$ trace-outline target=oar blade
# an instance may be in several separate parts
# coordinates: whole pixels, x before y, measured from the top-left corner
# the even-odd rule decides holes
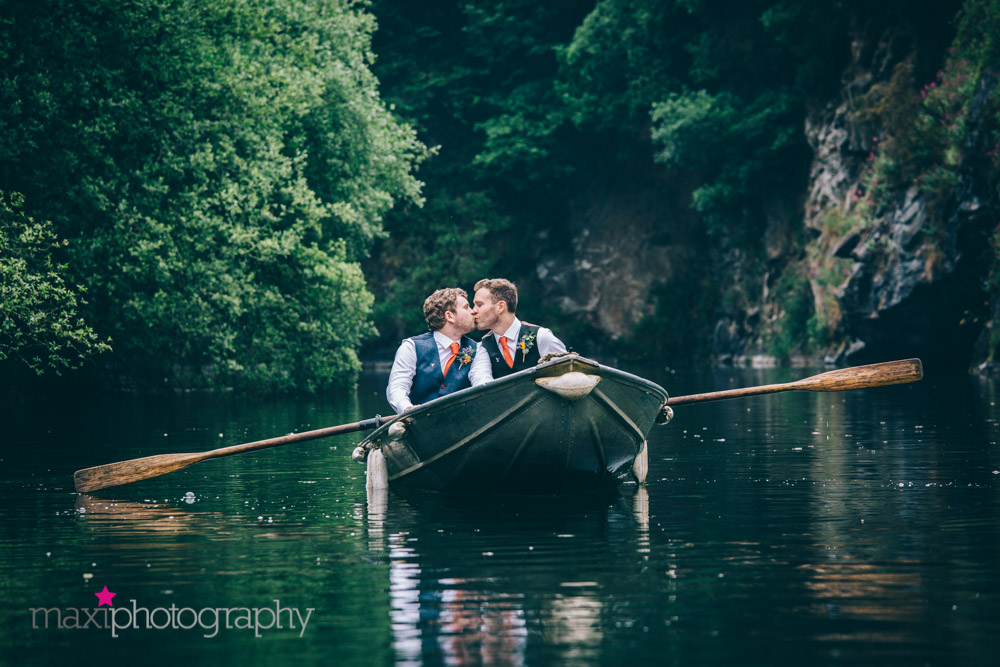
[[[98,466],[77,471],[74,475],[75,488],[78,492],[85,493],[122,485],[167,474],[191,465],[200,461],[265,449],[294,443],[364,430],[375,429],[399,415],[391,415],[386,417],[378,416],[358,422],[298,433],[196,453],[163,454]]]
[[[178,453],[157,455],[126,461],[97,466],[80,470],[74,474],[74,484],[77,492],[86,493],[156,477],[187,467],[206,458],[204,453]]]
[[[820,391],[841,391],[899,384],[917,381],[923,378],[923,368],[919,358],[910,359],[839,369],[824,373],[792,383],[792,388],[797,390]]]

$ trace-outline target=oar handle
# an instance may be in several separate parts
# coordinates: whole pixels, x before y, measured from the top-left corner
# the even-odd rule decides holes
[[[667,404],[672,406],[797,390],[826,392],[850,390],[906,383],[920,380],[923,376],[922,363],[918,358],[909,359],[834,370],[792,382],[744,388],[669,398]]]
[[[298,433],[196,453],[162,454],[97,466],[80,470],[74,474],[75,491],[86,493],[148,479],[167,474],[205,460],[228,456],[347,433],[378,428],[381,424],[397,417],[397,414],[386,417],[379,416],[357,422]]]

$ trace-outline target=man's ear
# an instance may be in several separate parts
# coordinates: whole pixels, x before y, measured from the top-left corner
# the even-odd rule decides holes
[[[507,303],[502,300],[496,302],[496,307],[499,315],[507,311]]]

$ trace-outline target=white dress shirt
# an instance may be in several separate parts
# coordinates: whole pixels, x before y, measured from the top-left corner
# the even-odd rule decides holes
[[[400,415],[413,404],[408,397],[416,374],[417,364],[416,346],[411,338],[404,339],[396,353],[391,370],[386,392],[387,399],[391,407]],[[433,336],[438,348],[441,369],[443,370],[448,361],[452,356],[451,344],[455,342],[461,344],[461,339],[453,341],[439,331],[435,331]]]
[[[476,354],[470,368],[469,376],[472,386],[478,386],[494,379],[488,351],[484,347],[481,341],[477,346]],[[550,354],[566,352],[566,346],[547,328],[539,328],[535,341],[540,357]],[[522,324],[516,317],[503,335],[507,339],[506,343],[512,359],[517,352],[516,348]],[[499,349],[499,334],[489,333],[495,337]]]

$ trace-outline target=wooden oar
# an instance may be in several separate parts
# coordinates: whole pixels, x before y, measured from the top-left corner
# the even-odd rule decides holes
[[[394,419],[396,414],[385,417],[379,416],[358,422],[330,427],[196,453],[161,454],[83,469],[74,474],[75,491],[85,493],[161,476],[202,461],[284,445],[353,432],[377,428],[384,422]]]
[[[695,403],[796,390],[822,392],[832,392],[899,384],[917,381],[923,377],[922,363],[918,358],[834,370],[792,382],[668,398],[668,405],[672,406]]]

